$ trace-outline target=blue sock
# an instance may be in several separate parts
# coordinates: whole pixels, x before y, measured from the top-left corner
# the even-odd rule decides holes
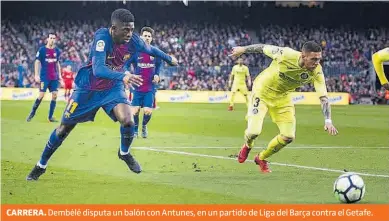
[[[62,143],[66,136],[65,137],[61,139],[56,133],[56,128],[51,134],[49,139],[41,156],[41,158],[39,162],[41,165],[45,166],[52,155]]]
[[[135,114],[134,117],[134,122],[135,124],[134,129],[136,133],[138,132],[139,120],[139,114]]]
[[[56,105],[56,100],[51,100],[49,112],[49,119],[52,119],[53,115]]]
[[[31,113],[33,115],[35,115],[36,111],[40,104],[42,100],[42,99],[37,98],[34,103]]]
[[[134,127],[132,126],[125,127],[121,126],[120,128],[121,138],[121,147],[120,145],[121,154],[130,152],[129,151],[129,149],[134,137]]]
[[[144,114],[143,119],[143,124],[142,122],[143,126],[146,126],[147,124],[150,120],[152,115],[150,114],[151,115]]]

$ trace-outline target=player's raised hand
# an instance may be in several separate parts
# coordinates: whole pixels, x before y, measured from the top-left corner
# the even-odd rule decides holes
[[[157,75],[154,75],[152,83],[153,82],[155,84],[159,83],[160,79],[161,78]]]
[[[140,75],[136,75],[132,74],[128,71],[125,72],[125,78],[124,76],[123,81],[125,84],[129,84],[130,87],[137,86],[141,86],[143,82],[143,80]]]
[[[382,85],[386,90],[389,90],[389,83],[386,83]]]
[[[227,55],[234,58],[236,58],[243,54],[244,52],[245,54],[245,48],[240,46],[236,47],[233,47],[232,50],[231,54]]]
[[[177,66],[178,64],[178,60],[173,56],[169,56],[172,58],[171,65]]]
[[[331,122],[326,122],[324,127],[325,131],[327,131],[330,135],[334,136],[338,134],[338,131],[335,127]]]

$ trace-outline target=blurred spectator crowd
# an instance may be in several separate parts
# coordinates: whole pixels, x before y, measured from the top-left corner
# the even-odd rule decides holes
[[[230,71],[235,61],[227,55],[233,46],[261,43],[283,46],[299,49],[306,40],[314,40],[323,46],[323,65],[329,92],[349,92],[356,101],[361,96],[381,97],[382,92],[376,91],[373,82],[372,76],[371,57],[372,53],[389,45],[389,30],[383,28],[370,29],[328,28],[324,27],[314,28],[306,28],[298,25],[294,26],[260,25],[256,31],[250,31],[238,25],[226,25],[219,23],[168,22],[163,24],[153,24],[149,25],[156,31],[154,38],[154,44],[166,52],[176,57],[180,63],[179,67],[165,67],[160,75],[164,76],[159,89],[184,90],[228,90],[228,79]],[[2,19],[1,28],[1,87],[37,87],[34,77],[33,63],[37,49],[44,44],[49,32],[57,33],[57,45],[62,52],[61,59],[61,65],[71,65],[74,72],[86,62],[94,32],[101,27],[107,27],[109,22],[102,20],[48,21],[33,19],[16,24]],[[249,54],[243,56],[245,64],[249,66],[252,79],[271,62],[264,55]],[[307,85],[297,90],[302,91],[313,91],[312,85]]]

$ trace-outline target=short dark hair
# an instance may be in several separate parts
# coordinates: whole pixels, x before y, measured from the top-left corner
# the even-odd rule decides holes
[[[49,32],[47,36],[50,37],[48,36],[52,35],[56,36],[56,33],[54,32]]]
[[[124,22],[122,23],[134,22],[135,20],[134,16],[133,15],[130,11],[126,9],[120,8],[121,9],[116,9],[116,10],[112,12],[111,17],[111,23],[114,24],[116,22]]]
[[[305,52],[322,52],[322,49],[320,45],[313,41],[307,41],[309,42],[305,42],[302,47],[302,51]]]
[[[141,33],[142,36],[143,32],[146,32],[144,31],[151,33],[152,36],[154,36],[154,30],[150,27],[146,27],[148,26],[142,28],[140,33]]]

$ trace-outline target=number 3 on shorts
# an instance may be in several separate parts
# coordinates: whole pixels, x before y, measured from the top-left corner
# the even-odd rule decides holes
[[[258,107],[259,106],[260,98],[258,97],[254,97],[253,107]]]

